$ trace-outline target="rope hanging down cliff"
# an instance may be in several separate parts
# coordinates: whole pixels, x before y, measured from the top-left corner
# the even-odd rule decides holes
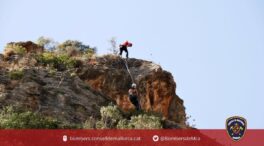
[[[126,68],[129,74],[133,84],[134,83],[135,83],[133,78],[129,69],[128,64],[126,59],[123,59],[125,63]]]

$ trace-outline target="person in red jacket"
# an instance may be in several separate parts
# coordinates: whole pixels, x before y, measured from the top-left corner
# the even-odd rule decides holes
[[[131,43],[127,41],[126,41],[122,44],[120,44],[119,49],[120,47],[120,52],[119,54],[121,57],[124,50],[126,53],[126,58],[128,58],[128,52],[127,47],[132,47],[132,43]]]

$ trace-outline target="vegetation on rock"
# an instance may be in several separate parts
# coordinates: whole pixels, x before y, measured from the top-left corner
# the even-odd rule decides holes
[[[9,78],[13,80],[17,80],[21,79],[24,75],[24,72],[21,68],[20,70],[13,70],[8,72],[8,74]]]
[[[10,51],[8,52],[13,52],[14,54],[23,55],[26,53],[26,50],[23,46],[16,44],[9,43],[11,44],[7,44],[6,48]]]
[[[110,105],[108,106],[101,107],[100,114],[101,112],[101,117],[102,118],[97,121],[93,118],[91,117],[83,124],[83,128],[88,129],[161,129],[162,127],[162,120],[161,116],[158,116],[158,114],[145,112],[141,111],[136,114],[132,114],[132,116],[130,117],[125,116],[119,108],[115,105]]]
[[[47,65],[51,67],[55,68],[61,71],[63,70],[70,69],[74,67],[76,63],[76,60],[65,54],[62,54],[58,55],[51,52],[46,52],[42,54],[41,53],[38,57],[37,55],[37,59],[38,63],[43,64],[41,65],[47,66]]]
[[[56,120],[55,119],[41,116],[40,114],[29,111],[23,111],[25,112],[19,111],[15,111],[13,107],[11,106],[6,106],[8,107],[4,107],[0,113],[0,128],[3,129],[52,129],[59,128],[59,122]]]
[[[114,38],[110,41],[112,54],[101,56],[96,56],[96,48],[86,45],[79,41],[68,40],[60,44],[49,38],[41,37],[36,44],[30,41],[24,42],[13,42],[8,44],[2,56],[0,75],[0,103],[1,107],[15,104],[25,109],[29,107],[31,111],[20,112],[16,111],[12,114],[3,109],[1,114],[2,128],[19,128],[32,128],[36,127],[65,128],[106,129],[153,129],[186,127],[186,117],[183,102],[175,93],[176,85],[172,76],[169,72],[165,71],[158,65],[149,61],[131,58],[124,62],[121,57],[117,56],[116,43]],[[133,112],[135,107],[130,101],[128,97],[127,92],[131,85],[133,78],[138,87],[139,95],[142,111]],[[19,123],[27,123],[27,119],[33,119],[28,127],[24,124],[20,125],[16,125],[15,121],[19,121]],[[107,106],[109,102],[113,102],[116,104]],[[20,121],[16,118],[20,118],[26,121]],[[55,118],[50,121],[50,117]],[[144,111],[152,111],[150,113]],[[48,126],[45,126],[45,121]]]

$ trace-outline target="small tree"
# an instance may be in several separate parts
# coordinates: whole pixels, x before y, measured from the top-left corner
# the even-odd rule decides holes
[[[117,38],[113,37],[109,40],[109,42],[111,46],[111,48],[109,48],[110,52],[115,55],[118,55],[118,51],[117,46],[116,39]]]
[[[58,52],[62,52],[65,53],[65,52],[70,56],[78,54],[95,54],[97,50],[96,49],[94,46],[93,48],[88,45],[86,45],[79,41],[73,40],[68,40],[62,43],[63,44],[58,45],[57,50]]]
[[[39,37],[36,43],[41,46],[42,46],[47,49],[52,51],[53,50],[56,48],[57,44],[52,38],[47,38],[49,37],[40,36],[42,37]]]

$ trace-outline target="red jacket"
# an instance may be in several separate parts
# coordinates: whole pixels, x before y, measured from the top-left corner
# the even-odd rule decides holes
[[[122,46],[131,47],[132,47],[132,43],[131,43],[127,41],[125,41],[122,45],[121,43]]]

